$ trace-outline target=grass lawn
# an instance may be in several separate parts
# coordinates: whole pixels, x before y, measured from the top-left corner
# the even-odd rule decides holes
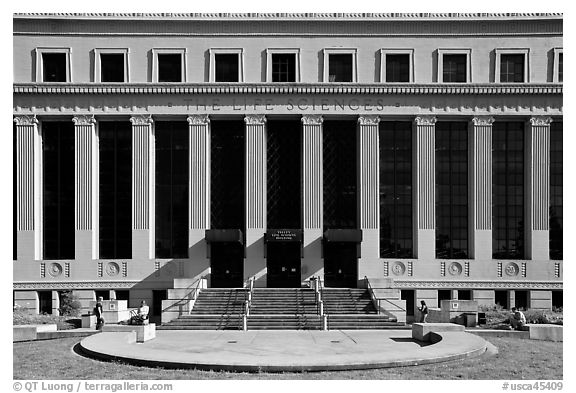
[[[563,343],[507,338],[488,338],[498,349],[500,353],[490,358],[483,357],[429,365],[371,370],[332,372],[275,374],[267,373],[258,374],[183,370],[154,369],[88,359],[75,354],[71,348],[80,341],[79,337],[62,339],[30,342],[13,343],[14,360],[13,365],[13,377],[18,380],[59,379],[89,379],[114,380],[129,379],[136,380],[167,379],[172,380],[221,379],[408,379],[448,379],[452,380],[481,379],[506,379],[510,380],[533,379],[559,380],[563,378],[562,365]]]

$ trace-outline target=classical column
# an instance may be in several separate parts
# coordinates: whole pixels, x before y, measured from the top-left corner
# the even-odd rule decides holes
[[[306,265],[301,267],[307,276],[323,275],[322,245],[323,227],[323,128],[323,119],[321,115],[303,115],[301,119],[303,126],[303,139],[303,199],[302,203],[303,221],[303,254]]]
[[[75,260],[98,259],[98,241],[97,232],[98,219],[97,215],[98,185],[98,167],[97,163],[98,155],[98,146],[96,136],[96,121],[93,115],[78,115],[72,118],[75,126]]]
[[[416,147],[416,180],[415,184],[416,218],[416,234],[415,238],[416,242],[416,257],[420,260],[435,260],[435,130],[436,116],[424,115],[416,117],[414,122]]]
[[[209,129],[210,125],[210,120],[208,115],[191,115],[187,118],[189,126],[190,151],[190,197],[189,201],[190,205],[189,240],[189,258],[197,262],[205,260],[207,256],[205,238],[205,230],[209,228],[209,207],[210,203],[209,192],[210,187],[209,178],[209,172],[210,133]]]
[[[358,117],[358,140],[359,162],[358,168],[359,174],[359,227],[363,232],[363,240],[361,244],[361,259],[358,265],[358,277],[380,277],[382,272],[379,256],[379,152],[379,117],[375,115],[363,115]]]
[[[40,181],[41,147],[41,143],[37,119],[35,115],[21,115],[13,117],[16,124],[16,159],[16,212],[17,228],[17,260],[41,260],[41,186]]]
[[[549,223],[550,189],[549,173],[550,169],[550,125],[553,118],[546,116],[535,116],[530,119],[528,138],[528,149],[527,165],[528,169],[527,196],[527,202],[526,233],[527,237],[526,246],[526,258],[534,260],[549,260]]]
[[[472,119],[472,136],[471,140],[472,152],[471,172],[472,200],[471,212],[472,222],[472,233],[470,245],[472,258],[477,259],[488,260],[492,258],[492,125],[495,120],[492,116],[477,116]]]
[[[154,149],[153,120],[151,115],[133,115],[130,119],[132,126],[132,184],[133,194],[132,231],[132,259],[148,260],[155,256],[154,238]]]
[[[267,187],[266,176],[266,117],[262,115],[246,115],[244,119],[246,126],[246,164],[245,168],[246,180],[246,232],[245,236],[246,256],[244,272],[245,279],[255,275],[262,278],[257,281],[257,286],[266,286],[265,280],[262,274],[266,268],[266,261],[264,257],[264,236],[266,229],[266,213],[267,209],[266,194]]]

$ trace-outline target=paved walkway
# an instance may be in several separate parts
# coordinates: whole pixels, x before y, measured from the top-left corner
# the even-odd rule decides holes
[[[102,333],[85,338],[81,343],[84,352],[93,357],[109,360],[121,360],[134,364],[172,368],[189,368],[254,372],[308,371],[364,369],[414,365],[445,361],[480,355],[486,351],[487,342],[478,336],[461,332],[442,333],[443,340],[435,344],[420,343],[411,338],[411,331],[404,330],[336,331],[265,331],[157,331],[155,339],[139,344],[129,344],[126,333]]]

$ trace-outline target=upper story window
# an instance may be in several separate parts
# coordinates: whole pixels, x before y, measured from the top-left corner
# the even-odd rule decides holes
[[[210,82],[243,82],[244,78],[243,65],[243,49],[210,49]]]
[[[471,64],[470,60],[471,54],[471,49],[438,49],[438,78],[439,82],[448,83],[467,83],[471,82]]]
[[[413,49],[381,49],[381,74],[380,79],[382,82],[395,83],[405,83],[414,81],[413,72]]]
[[[186,82],[186,49],[177,49],[168,48],[164,49],[153,49],[153,82]]]
[[[563,49],[561,48],[554,48],[554,57],[553,76],[552,81],[555,83],[562,83],[563,81]]]
[[[36,82],[71,82],[71,69],[70,58],[71,48],[36,48]]]
[[[529,49],[496,49],[496,65],[495,76],[496,82],[505,83],[525,83],[529,82]]]
[[[356,58],[357,56],[356,49],[351,49],[333,48],[324,50],[324,82],[357,82],[357,62]]]
[[[129,68],[128,65],[128,49],[95,49],[95,65],[94,78],[95,82],[129,82],[128,73]]]
[[[283,48],[281,49],[267,49],[267,63],[266,82],[300,82],[300,49],[289,49]]]

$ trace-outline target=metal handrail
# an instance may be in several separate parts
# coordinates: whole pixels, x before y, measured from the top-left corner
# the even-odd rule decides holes
[[[382,300],[394,306],[395,307],[399,308],[398,305],[397,305],[393,303],[389,300],[388,299],[384,299],[376,298],[376,296],[374,293],[374,289],[370,283],[368,278],[365,275],[364,279],[368,289],[371,296],[372,301],[376,303],[377,313],[380,314],[382,309],[381,306],[381,302]],[[400,308],[400,310],[405,312],[406,310],[402,308]]]
[[[187,300],[189,305],[191,301],[195,301],[197,298],[200,292],[200,284],[201,284],[203,279],[201,278],[199,279],[198,279],[194,288],[194,289],[188,294],[193,293],[192,298]],[[192,310],[192,307],[189,307],[188,313],[191,314]]]

